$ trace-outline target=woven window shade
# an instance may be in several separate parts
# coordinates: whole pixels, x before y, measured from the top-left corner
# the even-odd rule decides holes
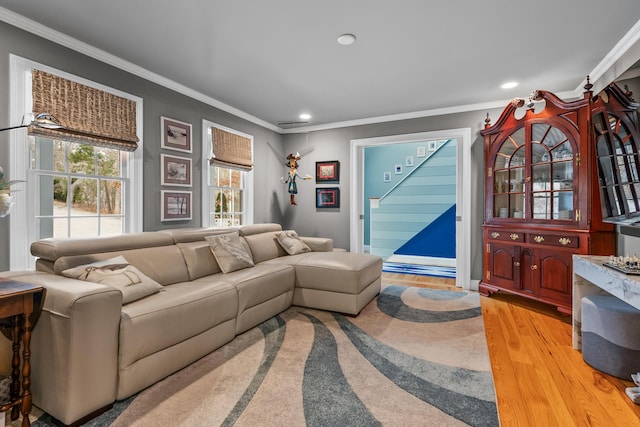
[[[48,113],[54,116],[65,128],[57,129],[47,129],[34,126],[29,127],[29,133],[72,142],[76,142],[134,152],[137,148],[136,115],[136,102],[38,70],[32,70],[32,82],[33,114]]]
[[[213,147],[213,155],[209,163],[214,166],[226,167],[248,171],[252,170],[253,165],[252,156],[251,139],[237,134],[225,131],[216,127],[212,127]]]

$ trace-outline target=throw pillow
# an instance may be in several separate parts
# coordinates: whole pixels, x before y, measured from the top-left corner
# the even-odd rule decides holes
[[[64,276],[90,282],[104,284],[111,286],[121,291],[123,295],[123,304],[129,303],[159,292],[163,287],[152,279],[145,275],[135,267],[129,264],[123,256],[113,258],[75,267],[61,272]]]
[[[277,240],[286,252],[290,255],[294,255],[313,251],[304,241],[303,242],[294,230],[287,230],[281,232],[277,234]]]
[[[226,234],[210,236],[205,237],[210,246],[216,260],[223,273],[227,273],[254,266],[255,265],[250,255],[242,245],[238,232],[235,232]]]

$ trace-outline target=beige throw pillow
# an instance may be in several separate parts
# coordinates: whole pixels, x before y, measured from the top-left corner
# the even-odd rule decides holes
[[[216,260],[223,273],[229,273],[238,270],[254,266],[255,265],[250,255],[242,245],[238,232],[234,232],[226,234],[210,236],[205,237],[210,246]]]
[[[276,235],[278,242],[289,255],[294,255],[313,251],[304,241],[303,242],[294,230],[286,230],[281,232]]]
[[[163,287],[152,279],[145,275],[136,268],[128,263],[124,257],[121,256],[89,264],[78,266],[61,272],[64,276],[90,282],[104,284],[111,286],[121,291],[123,295],[123,304],[129,303],[159,292]]]

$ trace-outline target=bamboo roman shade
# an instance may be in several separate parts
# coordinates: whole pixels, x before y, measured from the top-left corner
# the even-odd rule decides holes
[[[29,133],[72,142],[76,142],[128,151],[133,151],[137,149],[136,114],[136,102],[75,82],[38,70],[32,70],[32,82],[33,114],[48,113],[52,115],[59,121],[63,128],[59,129],[47,129],[34,126],[29,127]]]
[[[217,166],[238,169],[248,171],[252,170],[253,165],[252,158],[251,138],[246,137],[214,127],[212,127],[213,151],[213,155],[209,162],[213,166]]]

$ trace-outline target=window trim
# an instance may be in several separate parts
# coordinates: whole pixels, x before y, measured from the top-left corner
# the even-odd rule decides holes
[[[253,135],[247,134],[205,119],[202,119],[202,151],[201,212],[201,227],[213,227],[216,225],[210,223],[209,216],[209,207],[211,203],[209,187],[210,173],[214,166],[211,166],[209,161],[212,153],[212,139],[209,135],[208,129],[212,127],[216,127],[225,131],[236,134],[251,139],[251,146],[252,154],[254,151],[254,139]],[[245,206],[244,225],[248,225],[253,224],[254,216],[253,196],[254,186],[254,168],[250,171],[243,171],[245,174],[245,187],[243,193],[243,205]]]
[[[137,150],[132,153],[126,165],[130,187],[126,196],[125,217],[125,233],[139,232],[143,230],[143,99],[135,96],[15,55],[10,53],[10,123],[21,123],[24,114],[30,112],[32,103],[31,90],[31,69],[35,68],[128,99],[136,101],[136,124],[139,141]],[[33,194],[35,182],[28,182],[29,168],[29,149],[27,131],[14,131],[9,134],[9,151],[10,179],[25,180],[27,184],[20,184],[15,187],[21,191],[12,192],[15,203],[12,209],[10,224],[10,270],[34,269],[36,260],[30,254],[30,243],[35,240],[35,232],[34,213],[28,199],[27,194]]]

